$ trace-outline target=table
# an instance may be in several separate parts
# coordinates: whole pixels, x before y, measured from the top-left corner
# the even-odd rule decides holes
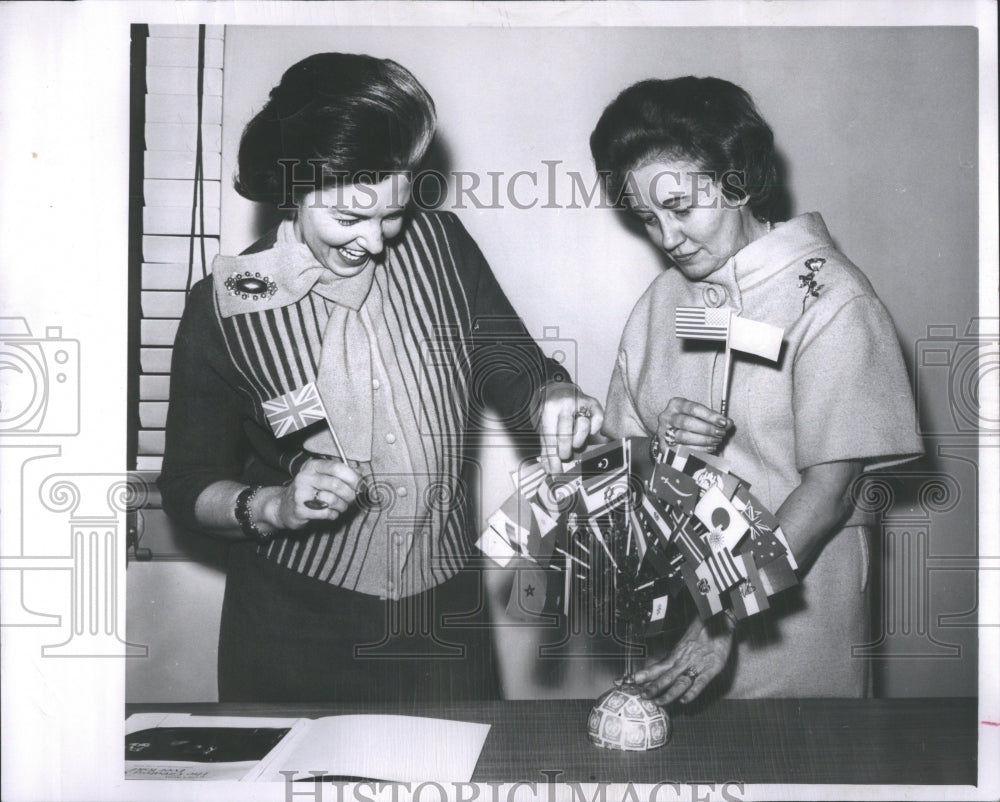
[[[428,716],[492,724],[472,780],[477,781],[571,782],[692,783],[755,783],[975,785],[977,777],[977,701],[973,698],[873,700],[809,699],[719,700],[694,713],[682,711],[672,717],[673,734],[666,747],[647,753],[625,753],[595,748],[588,740],[585,727],[590,700],[555,700],[416,704],[399,706],[226,704],[126,705],[126,713],[159,711],[184,712],[199,715],[226,715],[315,717],[359,713],[385,713]]]

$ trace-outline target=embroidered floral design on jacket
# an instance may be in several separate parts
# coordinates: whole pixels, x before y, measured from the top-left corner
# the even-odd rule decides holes
[[[804,274],[799,274],[799,287],[806,288],[806,292],[803,302],[803,311],[809,298],[817,298],[824,285],[817,283],[817,274],[824,265],[826,260],[820,257],[814,257],[805,260],[804,265],[808,272]]]

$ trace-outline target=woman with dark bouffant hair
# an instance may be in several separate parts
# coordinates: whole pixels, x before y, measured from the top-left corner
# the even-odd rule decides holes
[[[353,701],[489,698],[499,693],[478,570],[470,569],[469,483],[475,467],[465,454],[467,426],[485,403],[514,430],[538,430],[550,459],[568,458],[602,422],[601,404],[576,390],[561,366],[543,357],[507,300],[477,246],[453,214],[414,211],[409,205],[413,177],[435,133],[434,102],[414,77],[393,60],[324,52],[291,66],[242,135],[236,188],[245,196],[285,212],[280,224],[238,257],[217,256],[212,275],[193,287],[175,343],[164,464],[159,483],[167,511],[184,526],[232,539],[219,643],[219,693],[221,701]]]
[[[705,690],[732,696],[864,696],[869,690],[868,663],[851,649],[868,641],[868,519],[851,501],[850,487],[860,472],[905,461],[920,454],[912,394],[892,322],[865,275],[837,250],[819,213],[807,213],[783,222],[775,216],[779,192],[773,134],[744,89],[716,77],[642,81],[623,91],[604,111],[589,141],[596,166],[607,178],[611,195],[642,223],[651,242],[666,256],[665,269],[639,299],[624,330],[607,400],[604,432],[613,437],[655,435],[663,448],[682,446],[716,452],[776,516],[797,562],[801,585],[771,597],[769,610],[740,622],[726,612],[704,622],[696,616],[676,644],[652,657],[636,678],[659,703],[691,702]],[[785,330],[777,362],[750,357],[733,361],[727,417],[721,408],[726,376],[724,348],[675,336],[677,307],[718,309]],[[786,584],[789,577],[765,571],[764,581]]]

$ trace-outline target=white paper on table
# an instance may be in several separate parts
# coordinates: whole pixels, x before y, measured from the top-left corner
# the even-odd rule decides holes
[[[175,714],[160,712],[153,712],[149,713],[144,713],[132,714],[126,719],[125,726],[125,733],[128,734],[141,730],[161,726],[183,726],[190,718],[189,714]],[[163,725],[162,722],[168,719],[172,719],[171,723]]]
[[[470,782],[491,725],[420,717],[391,715],[349,715],[327,717],[310,722],[309,728],[292,746],[269,763],[268,770],[259,777],[264,781],[278,781],[286,778],[279,771],[295,771],[293,778],[312,779],[317,775],[362,777],[377,780],[405,782],[437,781],[442,782]]]

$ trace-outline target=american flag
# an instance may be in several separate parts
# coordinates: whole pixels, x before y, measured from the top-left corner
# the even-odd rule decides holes
[[[677,338],[685,338],[726,341],[728,337],[731,311],[729,308],[683,307],[676,307],[675,329]]]
[[[276,437],[280,438],[290,433],[298,431],[318,421],[326,420],[326,414],[315,383],[311,382],[302,387],[264,402],[262,406],[266,417]]]

